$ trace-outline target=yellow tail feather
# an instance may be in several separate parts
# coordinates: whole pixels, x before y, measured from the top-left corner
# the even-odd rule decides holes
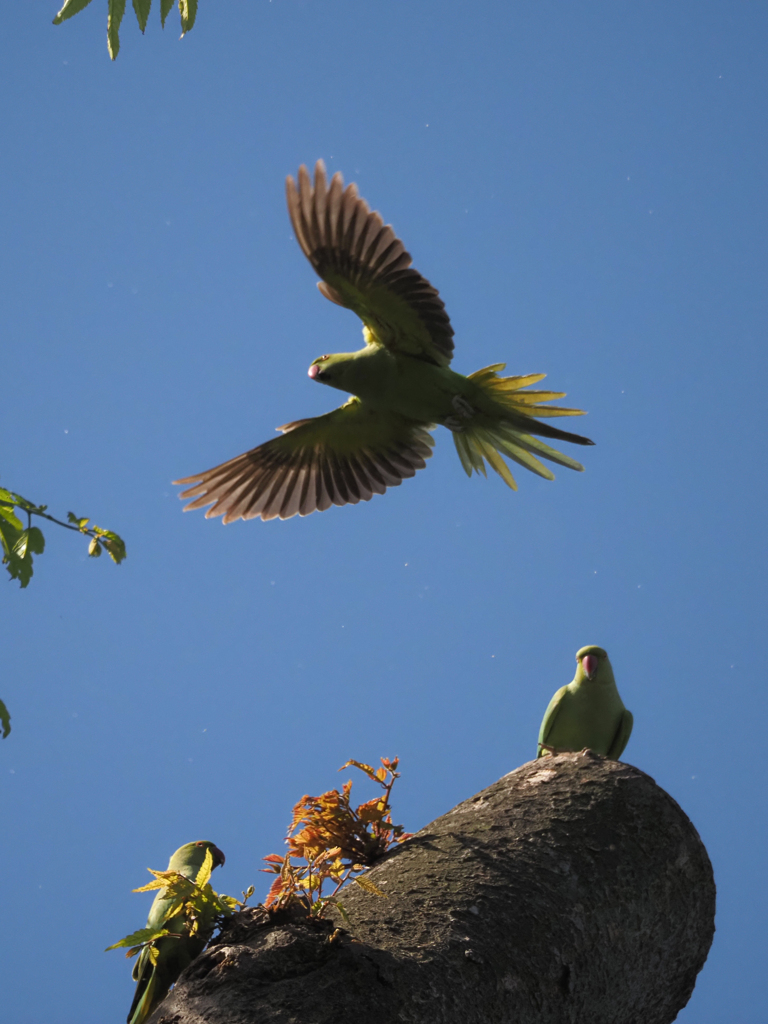
[[[578,471],[584,468],[580,463],[533,436],[532,432],[543,433],[545,428],[536,426],[536,417],[583,415],[583,410],[544,406],[541,403],[564,397],[564,393],[534,390],[520,395],[519,390],[544,379],[544,373],[513,377],[499,377],[497,371],[504,369],[505,364],[494,364],[469,375],[474,384],[482,389],[499,410],[498,420],[489,424],[487,414],[481,416],[481,423],[475,424],[469,422],[464,430],[454,432],[454,442],[463,467],[469,477],[474,471],[486,475],[486,461],[511,489],[517,490],[517,485],[502,455],[545,479],[554,480],[554,474],[540,462],[540,457]],[[566,439],[591,444],[588,440],[558,431],[556,435]],[[546,427],[547,436],[554,432],[554,428]],[[524,425],[526,418],[531,425],[526,431]]]

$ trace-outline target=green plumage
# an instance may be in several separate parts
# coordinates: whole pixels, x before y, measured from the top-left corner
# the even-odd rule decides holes
[[[137,986],[127,1020],[128,1024],[142,1024],[166,995],[181,973],[204,949],[213,931],[215,921],[198,919],[196,923],[197,929],[194,935],[189,935],[189,923],[183,912],[167,917],[172,905],[165,896],[165,890],[160,889],[155,897],[147,919],[147,927],[155,931],[166,928],[171,934],[156,940],[142,949],[137,958],[132,974]],[[214,868],[224,863],[224,854],[212,843],[205,840],[186,844],[176,851],[171,858],[167,870],[177,872],[194,882],[204,862],[207,851],[211,850]],[[152,958],[156,954],[156,963],[152,964]]]
[[[632,730],[633,716],[624,706],[617,689],[611,665],[605,650],[592,644],[582,648],[576,653],[577,669],[573,681],[556,692],[546,710],[539,733],[537,757],[567,751],[579,751],[587,748],[612,759],[618,759],[626,746]]]
[[[525,390],[545,377],[543,373],[501,378],[502,362],[465,376],[450,369],[454,332],[438,291],[411,266],[411,257],[393,231],[337,173],[328,184],[322,160],[316,163],[314,185],[305,166],[299,169],[298,184],[287,178],[288,209],[298,243],[321,279],[317,287],[327,299],[354,312],[363,323],[364,348],[356,352],[320,356],[309,366],[310,378],[354,396],[331,413],[282,426],[283,435],[207,471],[175,482],[193,485],[179,496],[192,499],[187,510],[212,505],[206,516],[223,515],[224,524],[242,518],[282,519],[372,498],[423,468],[434,444],[430,433],[439,424],[451,430],[462,466],[468,475],[492,467],[512,489],[518,489],[505,458],[549,480],[554,476],[542,459],[581,471],[581,464],[545,443],[544,438],[591,446],[591,440],[541,422],[542,418],[581,415],[581,410],[545,405],[563,392]]]

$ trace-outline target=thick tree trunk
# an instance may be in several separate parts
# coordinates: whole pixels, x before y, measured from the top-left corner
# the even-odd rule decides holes
[[[230,920],[214,946],[195,961],[151,1019],[152,1024],[573,1024],[669,1024],[688,1000],[714,935],[715,890],[710,861],[695,829],[678,804],[637,768],[589,753],[561,755],[528,763],[432,823],[370,870],[370,879],[389,895],[386,901],[352,886],[343,897],[350,919],[347,934],[333,933],[334,924],[288,915],[281,923],[265,922],[262,911],[246,911]]]

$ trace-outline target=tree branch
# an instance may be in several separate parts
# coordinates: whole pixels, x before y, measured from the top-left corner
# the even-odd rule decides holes
[[[183,973],[175,988],[150,1019],[153,1024],[482,1024],[493,1021],[520,1024],[669,1024],[687,1002],[711,944],[714,928],[715,890],[710,862],[696,830],[676,803],[639,769],[589,753],[561,755],[528,763],[432,823],[377,864],[367,876],[389,896],[385,901],[354,886],[343,893],[351,933],[333,932],[340,920],[313,922],[297,911],[272,919],[261,910],[247,910],[228,920],[215,944]]]

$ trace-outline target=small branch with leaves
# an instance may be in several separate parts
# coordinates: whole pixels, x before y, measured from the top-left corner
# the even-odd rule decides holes
[[[33,554],[42,554],[45,548],[45,538],[39,527],[32,525],[32,516],[40,517],[67,529],[76,531],[91,538],[88,550],[90,557],[100,556],[104,547],[117,565],[127,557],[125,543],[119,535],[94,524],[89,526],[90,519],[77,517],[70,511],[67,524],[49,514],[46,505],[36,505],[18,494],[0,487],[0,544],[3,553],[2,562],[6,567],[11,580],[18,579],[21,588],[27,588],[33,574]],[[10,715],[5,704],[0,699],[0,736],[5,739],[11,731]],[[26,528],[16,512],[26,516]]]
[[[69,511],[66,523],[49,514],[46,505],[37,505],[18,494],[0,487],[0,539],[3,551],[3,563],[7,568],[11,579],[18,579],[22,589],[27,586],[33,574],[33,554],[42,554],[45,547],[45,539],[39,527],[32,525],[32,516],[36,516],[91,538],[88,550],[89,557],[100,557],[104,548],[115,564],[120,564],[126,557],[125,543],[118,534],[90,523],[89,518],[81,518]],[[26,528],[16,512],[26,515],[27,523]]]
[[[120,48],[119,30],[125,12],[126,0],[108,0],[107,37],[108,52],[111,59],[115,60]],[[177,0],[181,23],[182,37],[193,28],[197,14],[198,0]],[[91,0],[66,0],[52,23],[58,25],[79,13],[90,4]],[[133,0],[133,6],[140,30],[144,35],[153,0]],[[166,19],[176,0],[161,0],[160,5],[161,24],[164,29]]]
[[[334,906],[346,918],[346,911],[336,895],[351,880],[367,892],[382,897],[387,895],[361,874],[376,862],[392,847],[410,838],[402,826],[392,824],[390,800],[393,784],[400,774],[397,770],[399,759],[382,758],[379,769],[355,760],[347,761],[339,770],[353,765],[382,787],[383,794],[354,808],[350,804],[352,781],[345,783],[341,791],[331,790],[317,797],[306,795],[296,804],[286,840],[289,850],[283,858],[275,853],[263,858],[270,865],[262,870],[276,875],[264,905],[267,909],[276,910],[295,904],[303,904],[311,917],[322,917],[328,906]],[[328,895],[322,894],[325,886],[333,887]]]
[[[7,737],[11,730],[11,717],[7,707],[1,699],[0,701],[0,735],[3,739]]]

